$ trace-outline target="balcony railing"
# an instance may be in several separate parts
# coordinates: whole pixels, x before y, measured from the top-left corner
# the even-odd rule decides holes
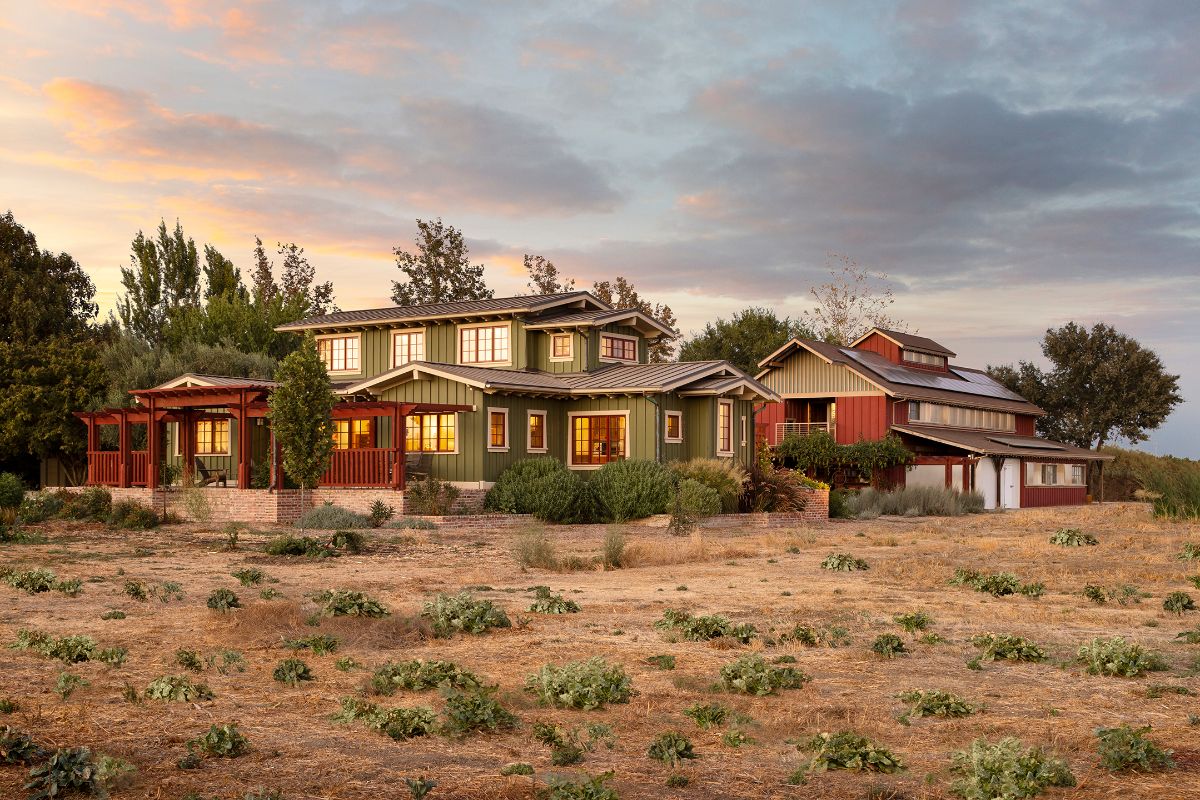
[[[776,441],[781,441],[788,436],[806,436],[819,431],[830,433],[833,431],[833,426],[827,422],[811,422],[807,423],[795,422],[781,422],[776,424]]]
[[[319,481],[319,485],[331,487],[381,487],[391,485],[391,470],[394,450],[385,448],[354,448],[342,450],[334,450],[331,455],[330,467]]]
[[[88,485],[100,485],[117,486],[119,479],[119,453],[115,451],[91,451],[87,453],[88,461]]]
[[[133,451],[130,453],[132,460],[131,478],[130,483],[134,486],[145,486],[147,483],[147,475],[148,455],[148,451]]]

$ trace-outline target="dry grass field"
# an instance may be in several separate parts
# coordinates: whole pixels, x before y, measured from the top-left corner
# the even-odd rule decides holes
[[[0,719],[52,747],[83,745],[133,762],[138,772],[115,798],[239,798],[257,787],[282,788],[284,798],[407,798],[403,777],[426,776],[438,783],[430,798],[531,798],[549,774],[615,773],[609,784],[624,798],[948,798],[950,755],[979,737],[1019,736],[1068,760],[1078,785],[1045,793],[1050,798],[1200,798],[1200,645],[1173,642],[1177,633],[1200,626],[1200,611],[1176,617],[1161,608],[1169,591],[1196,590],[1185,578],[1200,572],[1200,563],[1176,558],[1186,541],[1200,543],[1200,526],[1155,521],[1141,505],[1129,504],[945,518],[836,522],[789,531],[709,530],[681,539],[653,527],[626,526],[626,568],[565,571],[522,569],[512,552],[517,532],[369,531],[367,552],[319,560],[266,556],[261,547],[273,530],[244,534],[236,551],[226,551],[220,526],[182,525],[144,533],[115,532],[94,524],[49,523],[47,543],[0,546],[0,567],[41,568],[84,581],[81,595],[25,594],[0,583],[0,695],[18,700],[20,709]],[[499,686],[498,697],[522,722],[515,730],[456,739],[433,735],[396,742],[359,724],[332,722],[341,698],[364,693],[375,666],[408,658],[452,660]],[[625,668],[637,693],[630,702],[590,711],[547,709],[521,687],[540,666],[599,655]],[[797,787],[784,782],[808,757],[793,744],[822,731],[852,730],[895,752],[908,769],[892,776],[828,771]],[[63,700],[53,691],[62,663],[8,647],[21,628],[93,636],[102,647],[126,646],[129,658],[117,669],[90,661],[67,669],[91,682]],[[515,625],[481,635],[433,639],[418,613],[433,594],[468,588],[503,607]],[[126,701],[126,683],[141,691],[157,676],[186,673],[174,662],[180,647],[206,655],[229,648],[243,654],[246,670],[192,674],[212,688],[215,699],[199,702]],[[1112,774],[1098,766],[1094,728],[1120,724],[1153,725],[1152,740],[1175,751],[1174,771]],[[813,680],[802,688],[759,697],[714,692],[719,668],[746,652],[792,657]],[[1093,676],[1071,662],[1080,643],[1112,634],[1126,637],[1164,655],[1171,669],[1135,679]],[[668,608],[724,616],[756,626],[761,636],[749,644],[673,641],[654,625]],[[610,725],[616,745],[599,745],[576,767],[554,768],[530,728],[539,719],[570,726]],[[252,747],[242,758],[207,759],[196,769],[178,769],[187,742],[215,723],[236,722]],[[896,721],[905,708],[895,695],[911,688],[952,691],[984,709],[966,718]],[[311,593],[334,588],[358,589],[383,602],[393,613],[384,619],[316,618]],[[970,637],[990,631],[1025,636],[1047,649],[1044,663],[966,663],[978,653]],[[1043,597],[993,596],[946,583],[959,567],[1016,574],[1022,581],[1045,583]],[[339,638],[334,654],[299,653],[316,677],[293,688],[271,679],[276,663],[294,654],[281,640],[319,633]],[[721,741],[727,725],[704,731],[680,712],[698,702],[720,702],[752,719],[739,727],[754,741],[735,748]],[[686,734],[699,757],[674,770],[646,757],[650,741],[668,729]],[[839,647],[765,643],[798,624],[845,627],[850,643]],[[606,528],[545,529],[559,556],[599,554]],[[534,585],[546,585],[582,606],[579,614],[530,614]],[[126,581],[181,583],[184,599],[134,601],[122,591]],[[1095,604],[1080,595],[1084,585],[1135,586],[1146,595],[1139,602]],[[942,642],[926,644],[891,621],[894,614],[926,612]],[[229,575],[247,566],[265,571],[281,596],[267,601]],[[1051,532],[1073,526],[1099,537],[1099,546],[1061,547],[1047,543]],[[443,704],[436,691],[371,698],[385,707]],[[900,634],[910,652],[890,659],[872,653],[871,642],[881,633]],[[20,798],[27,769],[0,766],[0,798]],[[830,572],[818,565],[832,551],[866,559],[867,571]],[[207,609],[205,599],[220,586],[235,590],[244,607],[225,614]],[[499,768],[514,761],[533,764],[537,777],[500,777]],[[676,670],[660,670],[645,660],[661,653],[676,657]],[[333,665],[347,655],[364,667],[346,672]],[[690,779],[683,789],[664,785],[674,771]],[[111,608],[125,612],[125,619],[100,619]]]

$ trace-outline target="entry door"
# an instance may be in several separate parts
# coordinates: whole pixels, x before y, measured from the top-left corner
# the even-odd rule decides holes
[[[1020,508],[1020,493],[1019,489],[1020,471],[1020,461],[1013,459],[1005,459],[1001,471],[1001,508]]]

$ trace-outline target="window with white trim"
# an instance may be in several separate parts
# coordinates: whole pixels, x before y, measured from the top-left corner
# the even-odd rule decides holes
[[[410,452],[456,453],[456,413],[426,414],[410,415],[405,418],[406,426],[406,450]]]
[[[733,455],[733,401],[720,400],[718,404],[717,425],[717,452],[721,455]]]
[[[569,333],[556,333],[551,335],[551,347],[550,360],[555,362],[568,361],[572,360],[574,356],[573,349],[574,335]]]
[[[956,427],[1012,432],[1016,430],[1014,413],[969,408],[921,401],[909,401],[909,422]]]
[[[602,333],[600,339],[600,360],[618,361],[628,363],[638,363],[638,345],[637,338],[618,334],[606,334]]]
[[[625,458],[627,450],[627,416],[623,414],[582,414],[571,417],[571,434],[570,465],[584,467],[599,466],[609,462]]]
[[[343,336],[327,336],[316,339],[318,353],[328,372],[332,373],[343,372],[358,372],[360,368],[360,338],[358,334]]]
[[[494,325],[459,328],[459,364],[479,364],[508,363],[511,359],[510,340],[511,328],[508,323]]]
[[[682,412],[676,411],[667,411],[665,414],[665,427],[664,438],[666,442],[673,443],[679,443],[683,442],[683,416]]]
[[[504,408],[488,408],[488,415],[489,432],[488,445],[488,451],[507,451],[509,447],[509,437],[508,432],[509,410]]]
[[[1025,462],[1025,485],[1033,487],[1079,487],[1085,485],[1085,470],[1082,464],[1074,464]]]
[[[547,452],[546,411],[535,411],[531,410],[528,414],[527,452]]]
[[[424,360],[424,348],[425,332],[421,331],[394,331],[392,338],[393,346],[392,367],[398,367],[410,362]]]
[[[942,355],[937,355],[913,350],[905,349],[901,352],[903,361],[942,368],[946,368],[946,357]]]

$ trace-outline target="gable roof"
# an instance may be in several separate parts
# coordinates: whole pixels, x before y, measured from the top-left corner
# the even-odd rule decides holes
[[[591,327],[612,324],[626,324],[648,334],[657,334],[663,337],[673,338],[678,335],[676,331],[661,321],[637,309],[601,309],[581,310],[555,309],[525,320],[525,329],[540,330],[548,330]]]
[[[913,334],[874,327],[850,344],[850,348],[856,347],[872,335],[877,334],[891,341],[901,347],[933,354],[945,356],[949,359],[958,355],[931,339]]]
[[[891,430],[983,455],[1000,455],[1030,458],[1052,458],[1102,460],[1111,460],[1113,456],[1063,443],[1036,437],[985,431],[950,429],[939,426],[910,424],[906,425],[893,425]]]
[[[275,381],[262,379],[209,375],[189,372],[146,390],[138,391],[150,391],[188,387],[215,388],[273,388],[278,385]]]
[[[276,331],[298,331],[336,327],[380,326],[395,323],[410,323],[429,320],[533,313],[573,305],[581,309],[612,311],[612,307],[586,290],[544,295],[529,295],[404,306],[352,311],[341,311],[324,315],[310,317],[276,327]]]

